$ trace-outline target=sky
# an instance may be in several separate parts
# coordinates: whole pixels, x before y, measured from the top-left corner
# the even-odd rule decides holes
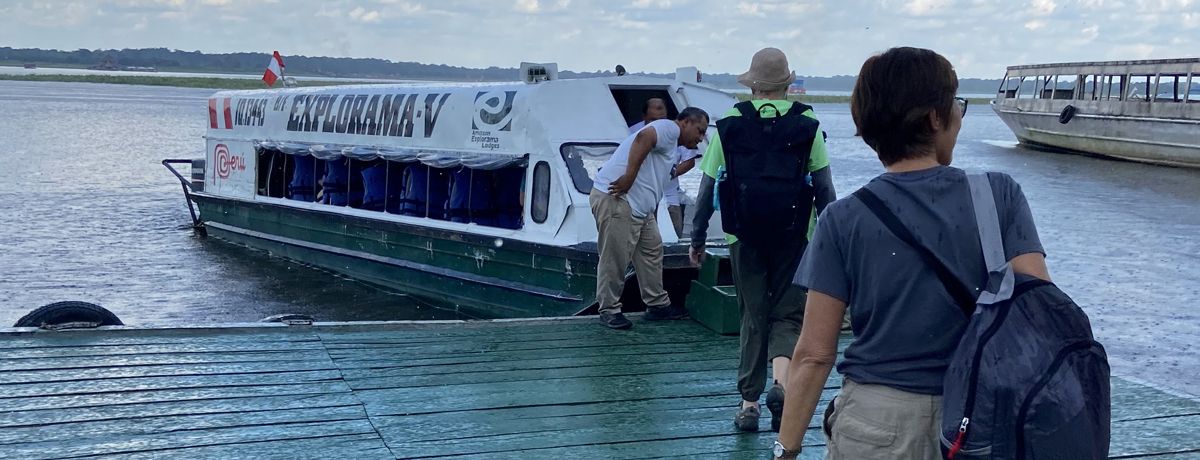
[[[0,3],[0,46],[74,50],[80,48],[166,48],[207,52],[279,52],[288,55],[377,58],[472,67],[515,67],[522,61],[558,63],[560,69],[582,71],[605,70],[622,63],[628,70],[666,73],[683,66],[695,66],[707,73],[739,73],[745,71],[754,52],[769,45],[784,50],[798,75],[855,75],[865,58],[893,46],[919,46],[941,52],[956,66],[960,77],[1001,78],[1006,66],[1047,62],[1200,57],[1200,0],[475,0],[131,0],[37,1],[5,0]]]

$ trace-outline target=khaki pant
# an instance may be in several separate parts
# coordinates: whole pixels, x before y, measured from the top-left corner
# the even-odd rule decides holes
[[[675,231],[678,238],[683,238],[684,234],[683,232],[684,224],[684,210],[682,205],[670,205],[668,208],[668,212],[672,222]]]
[[[669,305],[670,300],[663,286],[662,271],[663,253],[662,242],[656,218],[653,214],[640,218],[633,217],[627,201],[593,189],[589,195],[590,206],[597,223],[599,260],[597,268],[597,285],[596,294],[600,313],[621,313],[620,297],[623,290],[626,270],[632,260],[639,283],[643,302],[649,307],[661,307]]]
[[[858,384],[849,380],[844,380],[843,387],[833,402],[833,412],[827,414],[825,420],[826,431],[832,433],[831,437],[827,435],[828,446],[826,460],[861,459],[941,459],[939,439],[942,405],[942,396],[911,393],[880,385]]]

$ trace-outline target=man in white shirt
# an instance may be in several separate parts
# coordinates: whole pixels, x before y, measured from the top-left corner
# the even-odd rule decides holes
[[[668,211],[678,238],[683,236],[684,212],[682,205],[682,189],[679,183],[678,177],[684,174],[694,167],[696,158],[701,156],[699,149],[690,149],[680,145],[674,152],[675,157],[671,180],[664,192],[664,199],[668,206]],[[642,110],[643,120],[629,127],[631,134],[638,132],[648,123],[661,119],[667,118],[668,110],[662,98],[651,98],[646,100]]]
[[[650,320],[675,319],[686,317],[686,309],[671,304],[662,282],[662,240],[657,228],[656,211],[672,176],[671,171],[675,165],[675,151],[680,145],[694,150],[704,137],[710,117],[702,110],[689,107],[680,112],[676,120],[655,120],[626,138],[596,174],[589,201],[598,229],[597,297],[601,322],[612,329],[628,329],[633,325],[621,312],[620,295],[623,289],[625,270],[632,259],[639,281],[642,299],[648,307],[645,319]]]

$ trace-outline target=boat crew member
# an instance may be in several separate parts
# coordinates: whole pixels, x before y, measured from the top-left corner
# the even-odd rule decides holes
[[[596,174],[589,199],[598,230],[597,298],[601,323],[613,329],[628,329],[633,325],[621,312],[620,296],[623,289],[626,270],[632,259],[641,290],[641,298],[647,306],[646,320],[679,319],[688,314],[681,306],[672,305],[663,285],[662,276],[663,248],[656,217],[657,208],[669,181],[675,150],[679,145],[694,149],[704,137],[710,117],[702,109],[690,107],[680,112],[675,120],[655,120],[626,138]]]
[[[668,213],[677,236],[683,239],[684,211],[682,200],[683,192],[678,178],[693,169],[697,160],[701,155],[699,149],[690,149],[684,146],[678,146],[674,152],[674,165],[671,171],[671,180],[664,193],[664,200],[668,206]],[[655,120],[667,118],[667,108],[662,98],[650,98],[644,103],[642,111],[643,120],[630,127],[630,134],[638,131],[648,123]]]
[[[765,400],[772,414],[772,430],[778,430],[782,414],[788,364],[799,335],[804,312],[804,293],[791,282],[804,252],[817,214],[836,198],[823,136],[811,107],[787,100],[786,91],[795,78],[782,51],[767,47],[754,55],[749,70],[738,77],[738,81],[752,90],[752,100],[739,103],[717,122],[718,132],[711,141],[700,167],[705,174],[692,231],[691,261],[698,265],[703,257],[708,221],[713,211],[713,183],[719,199],[724,230],[728,236],[736,291],[741,312],[740,357],[737,385],[743,401],[735,416],[735,426],[742,431],[757,431],[761,412],[758,401],[766,383],[768,363],[772,364],[774,380]]]

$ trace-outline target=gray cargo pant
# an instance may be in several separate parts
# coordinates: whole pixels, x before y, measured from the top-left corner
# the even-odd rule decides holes
[[[763,392],[766,383],[768,363],[776,357],[791,357],[800,333],[806,298],[803,289],[791,283],[808,242],[804,235],[787,235],[782,231],[779,240],[769,245],[757,246],[738,241],[731,245],[730,253],[734,279],[741,315],[740,344],[740,362],[738,372],[738,388],[744,400],[757,401]]]

